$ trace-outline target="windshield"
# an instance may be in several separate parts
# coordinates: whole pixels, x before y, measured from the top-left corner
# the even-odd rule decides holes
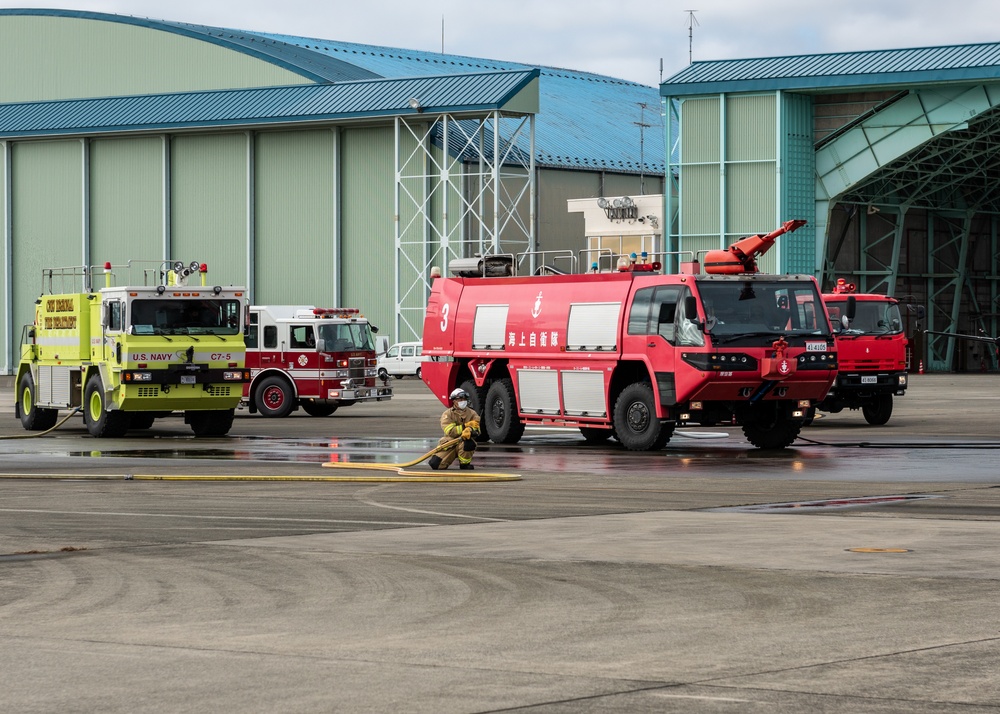
[[[318,329],[320,339],[324,341],[325,352],[364,351],[374,351],[374,343],[369,323],[350,323],[348,324],[321,324]]]
[[[208,334],[221,335],[235,335],[241,332],[240,318],[241,306],[239,300],[225,299],[162,299],[139,299],[131,302],[129,322],[131,334],[141,335]]]
[[[816,286],[810,282],[798,282],[755,280],[751,281],[699,281],[698,286],[706,317],[705,331],[718,340],[730,337],[784,335],[830,335],[825,312]]]
[[[855,317],[845,325],[845,318],[847,310],[847,299],[839,300],[833,300],[826,302],[835,334],[844,335],[859,335],[863,334],[878,335],[900,334],[903,330],[901,315],[898,304],[884,300],[856,300],[856,306]]]

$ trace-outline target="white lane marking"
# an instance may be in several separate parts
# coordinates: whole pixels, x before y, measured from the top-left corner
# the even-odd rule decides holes
[[[367,498],[355,497],[355,501],[374,507],[428,515],[434,515],[446,517],[459,518],[482,521],[503,522],[510,522],[509,519],[497,518],[493,518],[482,516],[430,511],[399,506],[392,506],[374,501]],[[380,485],[371,490],[378,491],[385,489],[389,485]]]
[[[656,692],[652,692],[653,695],[661,698],[684,699],[740,703],[750,703],[755,700],[724,697],[703,696],[695,695],[669,694]]]

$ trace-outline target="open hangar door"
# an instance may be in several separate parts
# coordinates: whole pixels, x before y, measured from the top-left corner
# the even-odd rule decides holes
[[[907,334],[912,336],[910,370],[916,371],[920,360],[928,371],[994,371],[1000,369],[995,346],[988,343],[920,333],[920,330],[996,337],[1000,332],[1000,169],[1000,109],[990,109],[964,125],[941,134],[879,168],[838,196],[831,204],[822,281],[826,290],[841,276],[856,283],[858,291],[890,294],[906,305]],[[926,316],[918,320],[917,306],[925,306]]]

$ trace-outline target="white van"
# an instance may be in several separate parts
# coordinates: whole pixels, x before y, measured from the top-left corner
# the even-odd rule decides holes
[[[379,378],[384,379],[388,376],[396,377],[412,375],[421,378],[421,363],[427,360],[427,357],[422,355],[422,342],[405,342],[392,345],[386,353],[378,358],[377,366]]]

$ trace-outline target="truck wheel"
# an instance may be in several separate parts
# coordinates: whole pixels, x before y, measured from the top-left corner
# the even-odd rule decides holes
[[[488,387],[477,387],[474,380],[468,379],[457,385],[470,395],[469,406],[484,419],[483,405],[485,404]],[[479,443],[484,443],[488,441],[489,437],[483,423],[480,435],[475,439]]]
[[[234,419],[235,409],[215,410],[189,411],[185,413],[185,419],[192,429],[196,437],[225,436],[231,428]]]
[[[862,406],[862,412],[868,424],[873,425],[883,425],[887,423],[892,413],[893,407],[893,397],[891,394],[877,395],[870,404]]]
[[[511,379],[505,378],[493,382],[489,388],[487,393],[482,416],[486,432],[490,440],[496,443],[513,444],[519,441],[524,431],[524,424],[520,422],[517,416],[513,385]]]
[[[752,408],[742,416],[742,429],[746,438],[753,446],[763,449],[779,449],[784,448],[792,444],[798,436],[802,426],[801,422],[792,420],[776,403],[766,403]]]
[[[20,418],[23,428],[30,431],[44,431],[53,427],[57,423],[58,409],[43,408],[36,406],[36,392],[34,383],[30,372],[26,372],[21,378],[18,391],[20,398]]]
[[[319,404],[311,402],[302,402],[301,405],[302,409],[309,415],[315,417],[326,417],[332,415],[337,409],[339,405]]]
[[[614,423],[614,431],[618,439],[627,450],[661,450],[669,440],[673,432],[672,427],[664,425],[656,417],[655,399],[652,387],[648,382],[638,382],[629,385],[623,389],[615,403],[613,419]]]
[[[292,388],[286,380],[277,376],[270,376],[263,380],[256,391],[255,400],[258,411],[265,417],[274,417],[278,418],[287,416],[293,410],[294,400]]]
[[[598,444],[606,442],[612,435],[612,430],[607,428],[591,427],[580,426],[579,429],[586,442],[590,444]]]
[[[106,397],[100,377],[96,375],[90,378],[86,385],[84,396],[84,419],[87,430],[92,436],[102,438],[114,438],[124,436],[129,427],[130,417],[129,413],[118,410],[109,411],[106,402]]]
[[[143,430],[151,428],[157,415],[153,412],[136,412],[131,415],[129,426],[129,430]]]

